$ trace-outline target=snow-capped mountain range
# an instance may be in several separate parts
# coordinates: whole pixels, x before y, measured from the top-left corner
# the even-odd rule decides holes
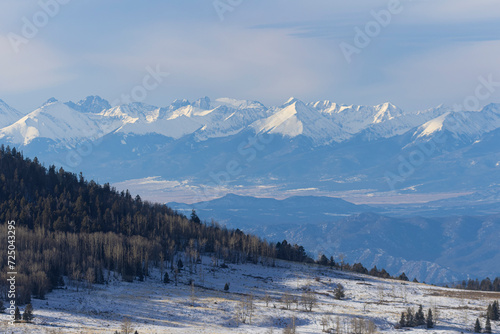
[[[165,180],[187,180],[194,187],[221,182],[221,172],[227,172],[229,162],[236,172],[224,178],[224,194],[233,191],[231,187],[279,185],[282,189],[313,188],[328,192],[360,190],[378,191],[443,192],[449,191],[467,193],[483,190],[497,189],[500,176],[500,104],[489,104],[479,111],[462,111],[443,106],[417,112],[406,112],[388,102],[375,106],[344,105],[325,101],[306,103],[292,97],[282,105],[267,107],[260,102],[227,98],[211,100],[207,97],[194,101],[176,100],[164,108],[137,103],[112,106],[99,96],[90,96],[80,101],[63,103],[52,98],[31,113],[21,113],[0,100],[0,143],[18,147],[28,156],[35,155],[44,163],[58,165],[77,173],[81,171],[90,177],[117,182],[154,177]],[[256,144],[254,138],[266,136],[273,139],[263,144]]]
[[[24,115],[0,100],[0,138],[16,145],[27,145],[37,138],[52,140],[56,143],[71,144],[85,138],[101,137],[113,132],[139,135],[156,134],[175,139],[194,134],[199,141],[236,134],[247,129],[260,133],[269,133],[291,138],[302,136],[311,140],[316,145],[320,145],[343,142],[364,131],[369,132],[372,138],[387,138],[402,134],[416,127],[419,137],[431,135],[435,132],[450,129],[457,134],[473,138],[500,127],[500,105],[489,105],[479,112],[456,112],[444,106],[419,112],[406,113],[389,102],[374,106],[341,105],[327,101],[306,103],[291,97],[284,105],[269,108],[258,102],[225,98],[220,98],[213,101],[206,97],[191,103],[186,100],[177,100],[168,106],[162,108],[140,103],[111,107],[108,102],[99,97],[90,96],[76,103],[71,102],[63,103],[51,98],[39,108],[34,111]]]

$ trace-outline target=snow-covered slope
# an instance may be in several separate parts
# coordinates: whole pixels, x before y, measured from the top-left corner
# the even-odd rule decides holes
[[[455,139],[459,139],[463,141],[467,140],[472,141],[477,139],[482,135],[496,129],[500,128],[500,104],[491,104],[478,111],[450,111],[430,120],[419,127],[415,133],[416,137],[431,137],[445,131],[452,134]]]
[[[7,313],[0,314],[0,332],[16,334],[33,333],[47,334],[56,333],[111,333],[120,332],[126,316],[133,330],[143,334],[164,333],[180,334],[191,333],[215,333],[219,334],[238,333],[260,334],[279,333],[291,333],[284,329],[294,322],[296,326],[296,333],[313,334],[320,333],[439,333],[446,334],[470,332],[477,317],[483,326],[486,307],[499,298],[500,293],[458,290],[396,280],[384,279],[313,265],[293,263],[278,260],[274,262],[264,260],[262,264],[229,264],[225,269],[212,262],[214,258],[202,257],[191,272],[187,269],[188,258],[178,252],[176,257],[183,259],[186,268],[178,273],[178,283],[163,284],[162,274],[167,271],[173,281],[174,274],[167,266],[163,271],[150,265],[144,282],[123,282],[117,273],[105,274],[107,284],[91,284],[65,279],[67,287],[50,292],[44,300],[33,298],[34,319],[32,324],[20,323],[9,326]],[[431,331],[423,327],[396,329],[402,313],[411,308],[415,313],[421,304],[426,316],[431,308],[435,327]],[[345,297],[340,300],[334,297],[334,291],[340,284],[344,288]],[[492,333],[498,333],[500,325],[499,321],[492,321]],[[305,308],[307,301],[313,301],[311,310]],[[226,283],[230,286],[228,291],[223,291]]]
[[[376,106],[342,105],[328,101],[321,101],[307,104],[340,126],[348,134],[347,138],[367,130],[371,134],[371,138],[388,138],[393,136],[402,134],[411,129],[418,126],[444,112],[443,108],[437,108],[415,113],[405,113],[399,108],[388,102]]]
[[[224,98],[218,99],[213,103],[207,98],[199,100],[192,104],[188,100],[180,101],[175,101],[168,108],[156,109],[146,117],[135,117],[123,118],[127,122],[117,131],[129,134],[137,134],[142,135],[154,133],[177,139],[189,134],[196,133],[196,138],[202,141],[207,139],[233,135],[246,128],[253,122],[261,118],[266,116],[266,109],[261,103],[250,101],[242,101]],[[117,116],[117,111],[110,110],[104,113],[103,116]],[[127,112],[121,114],[131,115],[131,113]]]
[[[12,124],[19,120],[19,119],[23,117],[22,113],[11,107],[2,100],[0,98],[0,128],[2,128]]]
[[[96,121],[58,101],[51,99],[40,108],[23,117],[15,123],[0,130],[0,139],[19,145],[27,145],[37,138],[43,138],[51,140],[58,143],[67,144],[73,144],[83,138],[96,138],[102,134],[101,128]]]
[[[252,124],[257,133],[265,133],[280,134],[287,137],[294,137],[302,135],[311,139],[317,144],[322,144],[329,143],[333,141],[339,142],[345,140],[349,136],[341,128],[341,127],[322,115],[321,113],[316,112],[310,108],[301,101],[291,97],[285,104],[280,107],[275,109],[273,113],[267,118],[259,120]]]

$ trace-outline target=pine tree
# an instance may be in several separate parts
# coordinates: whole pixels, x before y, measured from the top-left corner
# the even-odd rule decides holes
[[[25,308],[25,310],[22,317],[24,321],[31,322],[33,318],[33,309],[31,304],[27,304]]]
[[[169,276],[167,272],[165,272],[163,280],[163,283],[167,284],[171,282],[170,281]]]
[[[489,317],[487,317],[484,330],[484,333],[491,333],[492,331],[491,326],[491,322]]]
[[[475,323],[474,330],[475,333],[481,333],[482,329],[481,325],[478,318],[477,318]]]
[[[345,298],[345,291],[343,285],[339,283],[335,289],[334,290],[334,297],[339,300]]]
[[[224,287],[224,291],[228,291],[229,289],[229,285],[230,287],[229,283],[226,282]]]
[[[15,310],[14,319],[16,321],[21,320],[21,316],[19,308],[16,306]]]
[[[420,326],[425,324],[425,316],[424,314],[422,305],[420,305],[418,310],[415,315],[415,324],[416,326]]]
[[[407,327],[414,327],[415,325],[415,317],[412,309],[410,308],[408,308],[406,316],[407,316],[406,323],[407,323]]]
[[[494,321],[496,321],[500,320],[500,314],[499,305],[498,301],[494,301],[492,305],[491,306],[491,310],[490,319]]]
[[[196,213],[196,212],[193,208],[191,215],[191,220],[192,222],[197,224],[201,224],[201,220],[200,219]]]
[[[434,327],[434,324],[432,310],[430,309],[429,308],[427,317],[426,322],[426,327],[429,329]]]
[[[319,257],[318,264],[325,266],[329,265],[328,264],[328,258],[323,254]]]
[[[409,280],[405,273],[404,272],[397,278],[400,280],[405,281],[409,281]]]
[[[406,321],[405,313],[403,312],[401,313],[401,317],[399,323],[399,324],[401,327],[402,328],[406,327],[407,326]]]

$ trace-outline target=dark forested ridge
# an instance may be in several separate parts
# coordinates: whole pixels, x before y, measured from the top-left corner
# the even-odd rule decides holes
[[[66,276],[77,281],[86,280],[93,284],[105,281],[104,273],[107,269],[120,273],[125,280],[142,279],[148,275],[148,265],[174,265],[174,258],[178,252],[183,252],[189,261],[196,262],[201,254],[208,253],[229,262],[257,261],[276,257],[275,246],[257,237],[246,234],[238,230],[229,230],[213,222],[209,224],[201,223],[198,219],[188,218],[163,205],[145,202],[138,196],[134,198],[127,191],[118,192],[108,184],[101,185],[52,166],[45,168],[36,160],[25,159],[19,151],[1,146],[0,151],[0,218],[2,235],[6,236],[7,221],[16,221],[18,288],[18,302],[27,303],[32,295],[43,298],[45,293],[63,283],[62,276]],[[4,273],[7,259],[1,256],[0,267]],[[0,246],[6,250],[6,237],[0,239]],[[2,286],[1,295],[6,294],[6,286]],[[0,284],[4,284],[5,280],[3,276]]]

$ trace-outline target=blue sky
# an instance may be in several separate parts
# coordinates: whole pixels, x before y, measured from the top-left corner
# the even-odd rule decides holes
[[[144,102],[165,107],[175,98],[195,99],[202,96],[254,99],[269,105],[281,104],[291,96],[307,101],[328,99],[343,104],[376,104],[389,101],[410,111],[439,105],[460,103],[475,90],[479,76],[490,76],[500,83],[500,3],[496,0],[427,0],[400,1],[397,13],[391,14],[389,24],[380,28],[348,63],[339,46],[344,43],[355,46],[356,29],[364,30],[374,19],[372,13],[386,10],[397,1],[269,0],[150,0],[146,1],[114,0],[61,1],[57,13],[38,27],[38,32],[19,45],[19,52],[15,52],[10,39],[15,34],[22,37],[26,21],[33,23],[44,18],[42,4],[54,3],[58,0],[3,0],[0,4],[0,98],[24,112],[32,110],[52,96],[62,100],[78,100],[88,95],[100,95],[112,102],[141,83],[149,67],[159,67],[170,75],[157,88],[149,92]],[[500,102],[500,89],[480,103]],[[222,20],[214,5],[226,4]]]

